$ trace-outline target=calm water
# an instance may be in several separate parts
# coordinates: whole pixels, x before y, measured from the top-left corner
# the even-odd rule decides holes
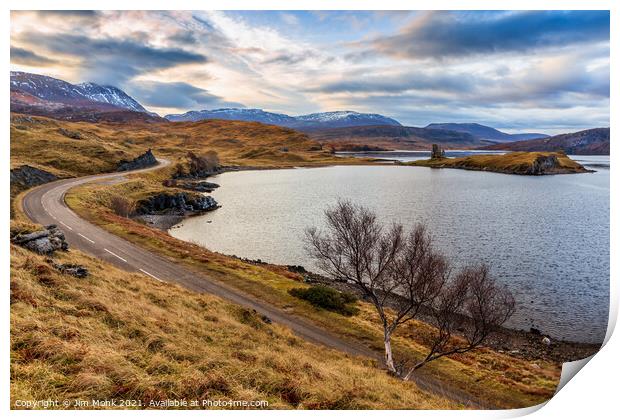
[[[323,168],[238,172],[222,174],[211,179],[222,186],[212,194],[223,207],[205,215],[189,219],[169,231],[174,237],[199,243],[212,250],[282,264],[300,264],[312,269],[313,265],[304,250],[302,239],[305,227],[322,225],[323,210],[341,197],[360,202],[376,211],[386,222],[397,221],[407,225],[420,221],[428,224],[438,245],[458,264],[481,261],[491,264],[494,274],[513,291],[519,304],[517,312],[510,322],[513,327],[528,329],[533,326],[556,338],[593,342],[603,340],[608,316],[609,283],[609,157],[575,157],[596,169],[597,173],[532,177],[459,170],[390,166],[339,166]]]

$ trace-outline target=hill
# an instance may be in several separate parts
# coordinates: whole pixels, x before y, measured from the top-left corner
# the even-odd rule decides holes
[[[45,258],[20,248],[11,247],[11,401],[13,408],[16,401],[81,400],[141,400],[143,409],[166,400],[230,400],[266,402],[265,408],[350,409],[456,409],[458,405],[438,396],[421,391],[415,384],[393,378],[371,366],[367,361],[304,342],[283,327],[266,322],[253,312],[210,295],[195,293],[177,286],[152,280],[144,275],[122,271],[100,260],[72,251],[55,256],[55,263],[83,264],[91,273],[85,278],[79,279],[59,271]]]
[[[548,135],[540,133],[526,133],[510,134],[502,132],[494,128],[475,123],[434,123],[424,127],[428,129],[441,129],[468,133],[483,140],[488,140],[496,142],[508,142],[522,140],[527,140],[537,138],[549,137]]]
[[[413,150],[428,150],[434,142],[445,148],[469,148],[489,144],[468,133],[449,130],[399,126],[375,125],[377,126],[351,127],[346,127],[331,129],[304,130],[310,137],[318,142],[332,146],[337,150],[351,150],[353,145],[357,145],[375,148],[386,149]]]
[[[78,176],[113,171],[121,160],[130,160],[148,149],[152,149],[156,156],[177,160],[190,152],[203,153],[207,150],[216,151],[223,165],[231,165],[278,167],[291,167],[301,165],[317,165],[353,161],[333,156],[318,143],[302,133],[291,129],[252,122],[214,120],[194,122],[174,123],[165,120],[150,122],[136,120],[131,122],[100,121],[96,123],[80,121],[65,121],[27,115],[13,114],[11,118],[11,168],[28,164],[61,177]]]
[[[171,121],[196,121],[212,119],[218,119],[259,122],[267,124],[272,124],[291,128],[302,129],[320,129],[350,126],[385,125],[391,125],[400,126],[399,122],[393,119],[377,114],[360,113],[352,111],[339,111],[309,114],[307,115],[293,116],[268,112],[261,109],[233,108],[224,108],[213,110],[189,111],[183,114],[174,114],[166,115],[165,118]]]
[[[572,133],[558,135],[542,139],[505,143],[497,145],[486,146],[480,149],[489,150],[533,151],[556,151],[561,150],[568,154],[577,155],[610,155],[610,128],[595,128]]]

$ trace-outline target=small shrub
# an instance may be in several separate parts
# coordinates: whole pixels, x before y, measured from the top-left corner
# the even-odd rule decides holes
[[[114,213],[120,216],[125,217],[129,217],[135,210],[136,205],[134,201],[121,196],[113,196],[110,201],[110,206]]]
[[[359,313],[359,309],[353,305],[357,300],[353,294],[349,293],[342,293],[335,289],[321,285],[305,288],[295,288],[288,291],[291,295],[309,302],[313,305],[321,308],[347,316],[351,316]]]

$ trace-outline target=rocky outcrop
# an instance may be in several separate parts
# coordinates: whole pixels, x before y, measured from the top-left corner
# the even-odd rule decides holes
[[[79,140],[79,139],[83,139],[83,137],[79,132],[70,130],[64,128],[60,128],[59,127],[58,132],[62,135],[69,138]]]
[[[137,203],[136,212],[138,215],[157,214],[161,213],[183,215],[195,213],[200,213],[213,210],[219,207],[215,199],[211,196],[195,195],[180,192],[172,194],[168,193],[161,193],[140,201]]]
[[[11,185],[17,185],[28,188],[47,183],[59,179],[51,173],[45,171],[28,165],[23,165],[10,171],[10,181]]]
[[[54,225],[47,225],[44,230],[28,233],[20,233],[11,238],[11,242],[37,253],[51,255],[57,250],[68,251],[68,244],[65,240],[64,233]]]
[[[88,276],[89,272],[87,268],[81,265],[75,264],[61,264],[57,263],[50,259],[49,258],[46,262],[50,263],[54,268],[64,274],[67,274],[77,278],[84,278]]]
[[[524,172],[524,174],[529,175],[541,175],[545,174],[550,171],[552,171],[561,166],[557,156],[555,155],[550,155],[546,156],[540,156],[535,159],[530,166]]]
[[[146,168],[151,167],[157,165],[157,161],[150,148],[148,151],[130,161],[126,160],[122,160],[117,167],[117,171],[127,171]]]
[[[211,193],[214,189],[219,188],[219,185],[215,183],[204,181],[186,180],[182,180],[171,179],[163,182],[163,185],[167,187],[174,187],[187,190],[201,192]]]

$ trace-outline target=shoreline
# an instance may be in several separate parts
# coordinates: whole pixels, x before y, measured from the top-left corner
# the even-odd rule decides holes
[[[525,360],[532,361],[543,359],[562,363],[586,358],[596,353],[602,347],[602,343],[590,343],[556,339],[542,332],[506,327],[500,327],[488,340],[484,347],[490,348],[500,353],[508,354]],[[316,273],[308,271],[302,266],[297,266],[273,264],[260,260],[253,260],[233,255],[221,254],[241,261],[259,266],[268,266],[284,268],[291,272],[300,274],[304,279],[299,283],[311,286],[318,284],[329,286],[343,292],[353,293],[361,300],[365,300],[359,290],[350,284],[339,282]],[[433,325],[432,320],[427,312],[421,316],[421,321]],[[542,342],[545,337],[551,339],[551,344],[547,345]]]

